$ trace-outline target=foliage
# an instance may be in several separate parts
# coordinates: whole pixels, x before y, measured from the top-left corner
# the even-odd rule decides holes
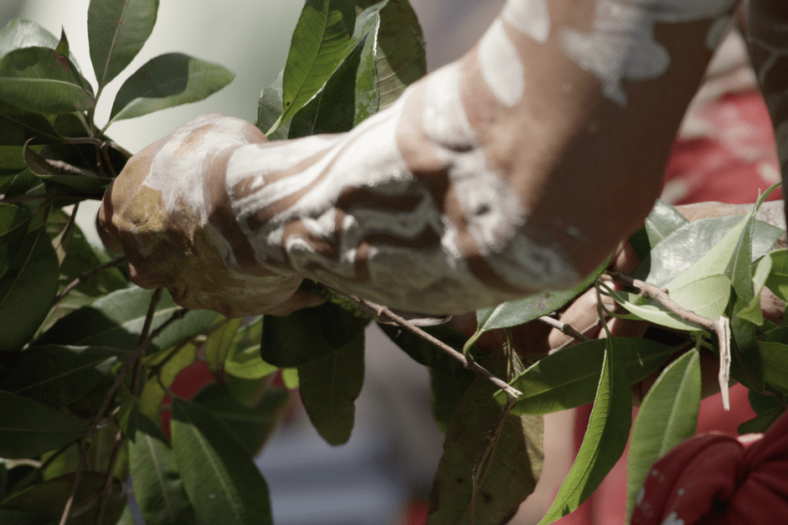
[[[593,492],[623,452],[631,422],[630,386],[664,367],[634,422],[630,464],[630,504],[651,464],[692,432],[700,398],[698,352],[732,352],[732,377],[748,386],[757,417],[741,426],[741,432],[762,431],[788,407],[788,328],[764,320],[757,302],[763,287],[788,300],[788,251],[768,252],[783,231],[755,220],[753,214],[688,222],[671,207],[659,201],[642,229],[630,239],[643,262],[635,277],[669,292],[669,299],[710,323],[685,316],[675,305],[636,287],[612,287],[604,265],[574,290],[548,292],[477,311],[478,332],[468,339],[442,325],[421,329],[382,308],[376,311],[311,282],[304,287],[330,300],[322,306],[287,316],[229,320],[208,311],[184,312],[165,291],[145,291],[130,284],[118,258],[88,243],[74,220],[80,200],[98,199],[131,155],[106,135],[113,122],[205,98],[228,83],[234,76],[222,67],[180,54],[164,54],[128,74],[125,70],[154,29],[158,0],[91,0],[87,15],[90,55],[99,85],[91,86],[71,56],[65,33],[57,38],[32,22],[17,19],[0,31],[0,401],[0,517],[4,522],[48,524],[70,515],[69,523],[129,523],[129,513],[118,486],[129,478],[147,524],[198,523],[271,523],[266,483],[252,461],[280,417],[288,392],[271,386],[273,374],[280,374],[288,387],[299,387],[307,414],[322,437],[334,446],[348,441],[354,425],[354,401],[364,385],[364,328],[373,319],[402,350],[431,371],[435,419],[446,434],[445,452],[435,479],[430,523],[502,523],[533,490],[542,467],[542,414],[595,402],[587,434],[574,465],[543,524],[570,513]],[[406,0],[307,0],[295,31],[285,69],[261,95],[256,123],[273,140],[349,130],[398,98],[407,86],[426,73],[424,42],[413,10]],[[656,326],[650,339],[610,339],[585,342],[521,362],[508,344],[488,355],[473,345],[485,331],[504,330],[554,313],[592,285],[624,308],[600,316],[648,320]],[[216,382],[188,401],[168,391],[177,375],[197,360],[205,360]],[[123,80],[107,123],[96,125],[93,110],[107,83]],[[479,370],[503,379],[523,394],[516,399],[494,385]],[[708,328],[720,318],[730,320],[731,341]],[[172,424],[165,424],[161,412],[166,395],[172,399]],[[458,349],[475,358],[469,364]]]

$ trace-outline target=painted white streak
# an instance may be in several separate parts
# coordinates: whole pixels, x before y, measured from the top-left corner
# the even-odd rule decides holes
[[[580,67],[595,74],[603,84],[603,92],[606,97],[622,107],[627,105],[627,96],[623,89],[622,81],[643,81],[657,78],[666,72],[670,64],[670,57],[667,51],[654,37],[654,26],[658,23],[682,23],[716,18],[729,12],[737,0],[598,0],[596,7],[596,16],[591,34],[569,29],[562,30],[561,37],[563,46],[567,54],[577,62]]]
[[[219,118],[214,114],[202,116],[175,131],[172,137],[156,155],[144,183],[148,187],[161,192],[167,212],[176,214],[179,205],[184,204],[199,217],[200,225],[204,225],[208,220],[204,197],[204,184],[211,157],[232,147],[245,145],[244,131],[248,123],[242,120],[228,117]],[[212,126],[203,134],[199,143],[187,146],[188,154],[179,154],[184,142],[191,134],[204,126]]]
[[[551,23],[549,12],[546,0],[508,0],[503,10],[502,15],[503,19],[518,31],[538,42],[543,44],[547,42],[550,33]]]
[[[503,106],[510,108],[516,105],[522,98],[524,91],[524,68],[516,49],[500,20],[496,20],[487,31],[479,44],[478,55],[478,61],[483,78],[494,95]]]
[[[464,106],[461,99],[460,89],[461,71],[459,62],[455,62],[432,73],[426,80],[426,89],[423,128],[428,137],[434,141],[436,145],[452,149],[460,149],[467,148],[474,143],[475,134],[468,120]]]

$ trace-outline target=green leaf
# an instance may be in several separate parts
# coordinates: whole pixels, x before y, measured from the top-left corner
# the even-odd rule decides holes
[[[720,317],[726,311],[731,295],[731,281],[726,275],[713,274],[690,281],[683,280],[681,285],[670,283],[669,288],[669,295],[675,302],[705,318],[714,320]],[[750,279],[750,294],[752,292]]]
[[[606,341],[601,339],[582,343],[566,348],[545,357],[533,365],[511,382],[512,386],[524,393],[517,401],[512,414],[545,414],[579,406],[591,402],[598,389]],[[615,338],[617,362],[622,366],[632,385],[643,380],[665,362],[675,350],[658,342],[637,338]],[[499,390],[494,396],[501,406],[506,403],[506,394]]]
[[[764,323],[763,311],[760,305],[760,294],[768,279],[771,273],[773,261],[771,257],[765,256],[757,264],[752,280],[753,294],[751,300],[735,315],[761,327]]]
[[[431,385],[431,397],[433,414],[438,428],[445,434],[448,430],[450,423],[454,416],[463,398],[473,382],[473,375],[461,377],[457,377],[444,374],[433,369],[430,369]]]
[[[752,433],[765,433],[771,425],[783,415],[785,414],[786,408],[782,406],[777,406],[739,425],[736,431],[741,435]]]
[[[263,322],[262,316],[260,319],[247,325],[237,333],[225,362],[225,371],[230,375],[244,379],[261,379],[276,371],[278,368],[263,361],[260,356],[260,342],[262,334]]]
[[[633,427],[628,458],[627,489],[627,503],[628,515],[631,516],[639,492],[653,464],[681,442],[695,434],[701,398],[701,377],[700,358],[697,350],[691,350],[675,361],[662,372],[643,400]]]
[[[547,291],[521,299],[504,303],[494,307],[484,308],[477,310],[477,332],[470,341],[474,341],[483,333],[490,330],[517,326],[553,312],[562,307],[593,284],[596,279],[608,266],[610,259],[608,258],[579,284],[571,289],[558,291]]]
[[[133,514],[129,505],[126,505],[120,517],[114,525],[137,525],[136,520]]]
[[[17,493],[3,501],[3,507],[10,510],[34,512],[51,516],[53,525],[59,523],[60,517],[72,490],[75,474],[72,473],[37,484],[24,491]],[[101,492],[105,483],[106,474],[97,472],[83,472],[74,502],[85,501]],[[110,497],[104,516],[104,523],[116,523],[126,505],[125,498]],[[68,520],[68,525],[94,525],[97,519],[98,505],[94,505],[84,509],[82,513]],[[113,479],[111,483],[111,494],[121,494],[123,489],[119,480]]]
[[[86,431],[86,427],[80,422],[66,414],[41,403],[8,392],[0,391],[0,413],[4,414],[0,422],[0,457],[12,459],[34,457],[67,444],[81,437]]]
[[[27,229],[26,224],[32,216],[28,208],[22,205],[17,205],[0,203],[0,280],[11,267],[26,239]]]
[[[0,509],[0,523],[5,523],[15,525],[56,525],[58,522],[57,518],[53,516],[39,513]]]
[[[355,22],[355,6],[353,0],[307,0],[293,34],[282,82],[282,99],[283,111],[277,123],[283,123],[289,120],[322,89],[339,64],[347,55]]]
[[[448,428],[443,453],[431,494],[429,525],[457,525],[471,523],[472,472],[491,431],[495,428],[501,409],[490,396],[496,388],[486,380],[477,377],[464,396]],[[474,522],[478,525],[506,523],[512,517],[522,501],[533,491],[540,474],[543,460],[543,422],[541,416],[509,416],[505,418],[498,443],[492,447],[475,503]],[[483,363],[499,373],[506,371],[499,358],[497,366],[488,359]]]
[[[354,423],[355,411],[354,401],[360,393],[363,384],[364,372],[364,332],[360,331],[353,339],[335,351],[317,360],[298,367],[301,398],[305,409],[313,425],[324,440],[334,446],[344,444],[349,440]]]
[[[376,51],[380,98],[380,109],[384,109],[395,102],[409,85],[426,75],[427,71],[425,40],[415,12],[408,0],[388,1],[380,14],[381,20]],[[368,7],[376,3],[376,0],[356,0],[361,7]]]
[[[632,403],[626,371],[617,354],[619,339],[608,338],[600,380],[585,436],[574,462],[546,516],[540,521],[540,525],[550,523],[574,511],[592,494],[621,456],[626,446],[631,424]]]
[[[281,374],[282,380],[286,388],[290,390],[294,390],[299,388],[300,384],[298,373],[298,368],[281,368]]]
[[[621,292],[610,289],[609,292],[616,302],[630,312],[631,316],[623,315],[620,317],[645,320],[658,325],[677,330],[694,332],[703,330],[700,326],[687,322],[674,313],[670,311],[663,305],[654,299],[649,297],[642,297],[632,293],[621,291]]]
[[[0,102],[0,145],[7,146],[22,146],[33,138],[35,144],[45,144],[60,140],[58,134],[47,119],[42,115],[29,112],[10,104]]]
[[[84,396],[104,379],[112,367],[121,359],[128,357],[129,353],[105,347],[76,347],[51,345],[31,348],[21,353],[10,369],[0,380],[0,388],[48,405],[54,408],[61,408]]]
[[[66,57],[49,48],[39,47],[30,47],[11,51],[0,59],[0,100],[16,105],[25,110],[37,113],[65,113],[90,110],[94,105],[93,92],[89,84],[81,75],[74,64]]]
[[[153,291],[132,287],[114,292],[62,318],[40,338],[37,344],[62,344],[76,346],[109,346],[123,350],[136,350]],[[211,324],[218,314],[207,310],[190,311],[180,320],[170,325],[150,344],[149,351],[151,352],[166,348],[187,337],[204,332]],[[165,289],[154,314],[151,331],[170,318],[179,307]]]
[[[88,10],[88,34],[91,60],[100,88],[108,83],[130,64],[150,35],[156,21],[159,0],[91,0]]]
[[[70,46],[64,29],[61,27],[61,35],[58,44],[54,50],[61,54],[65,56],[70,57]]]
[[[776,295],[784,301],[788,301],[788,250],[782,249],[770,253],[769,255],[772,261],[772,266],[771,271],[766,281],[766,286]]]
[[[180,372],[192,364],[196,360],[197,348],[195,344],[187,344],[177,350],[176,354],[168,360],[161,369],[158,380],[154,379],[147,382],[141,396],[139,413],[159,424],[161,423],[160,407],[166,393],[162,386],[169,388]],[[152,367],[160,365],[174,350],[161,352],[146,359],[145,366]]]
[[[689,223],[677,229],[655,247],[638,269],[634,277],[663,288],[702,258],[737,226],[741,227],[742,216],[727,216],[725,217],[704,219]],[[760,221],[755,221],[752,248],[752,261],[757,260],[767,254],[774,243],[785,231]],[[727,267],[727,262],[723,265],[715,265],[715,269]],[[711,262],[711,256],[706,262]],[[735,234],[731,237],[739,238]],[[716,273],[725,273],[723,270]],[[725,246],[732,249],[730,245]]]
[[[130,472],[134,489],[134,495],[145,522],[152,525],[186,525],[194,523],[194,511],[189,502],[176,464],[172,456],[172,451],[166,437],[156,424],[144,417],[139,417],[134,442],[130,444],[129,451]]]
[[[220,418],[233,433],[250,456],[255,456],[275,428],[290,396],[287,392],[280,390],[268,390],[257,405],[253,407],[244,406],[240,404],[217,384],[211,384],[202,389],[193,401],[208,409],[214,415]]]
[[[317,134],[348,131],[376,112],[379,104],[378,82],[375,52],[380,21],[380,10],[387,2],[382,2],[369,8],[358,16],[350,46],[352,50],[330,77],[321,91],[294,116],[289,126],[289,139]]]
[[[378,324],[379,328],[398,346],[417,362],[433,370],[452,377],[456,377],[468,382],[473,380],[474,374],[463,367],[459,362],[442,351],[426,340],[396,326],[384,324]],[[466,340],[465,336],[444,325],[438,325],[430,327],[422,327],[424,331],[451,347],[457,349],[462,347]],[[481,351],[476,349],[471,353],[475,355],[483,355]]]
[[[788,345],[779,343],[763,342],[757,344],[761,356],[763,375],[763,380],[775,388],[784,393],[788,393]]]
[[[161,55],[150,60],[127,79],[121,87],[114,101],[108,125],[112,122],[136,117],[172,107],[202,100],[229,84],[235,75],[221,66],[196,59],[187,55],[178,53],[170,53]]]
[[[21,247],[10,262],[9,268],[0,280],[0,320],[0,352],[20,350],[30,339],[44,320],[57,292],[58,274],[58,258],[43,228],[27,235]]]
[[[777,395],[767,395],[751,389],[748,393],[748,400],[752,408],[756,414],[762,414],[777,407],[783,407],[780,397]]]
[[[217,381],[223,382],[225,362],[230,351],[237,332],[243,322],[243,318],[233,319],[226,319],[221,315],[213,325],[223,323],[221,327],[211,334],[208,338],[205,344],[205,351],[206,361],[210,369],[212,374]]]
[[[645,259],[651,250],[674,231],[688,223],[687,219],[682,216],[674,207],[661,200],[657,199],[652,210],[646,219],[643,228],[630,237],[630,243],[641,260]]]
[[[371,49],[374,45],[374,35],[367,34],[365,39],[359,42],[326,83],[323,89],[292,118],[289,129],[289,139],[319,134],[349,131],[359,122],[377,111],[378,102],[375,78],[370,81],[369,76],[376,75],[373,52]],[[371,69],[367,63],[362,68],[362,59],[366,62],[371,62]],[[372,91],[364,93],[367,89]]]
[[[265,316],[263,320],[263,330],[261,348],[261,356],[264,361],[280,368],[298,367],[321,358],[343,347],[358,336],[369,321],[354,316],[331,303],[327,302],[317,307],[298,310],[286,317]]]
[[[114,291],[128,287],[129,283],[117,268],[111,268],[103,271],[88,281],[81,284],[53,306],[38,332],[44,332],[53,326],[59,319],[80,308],[91,304],[97,299]],[[61,293],[67,285],[75,280],[83,273],[98,267],[110,258],[101,249],[88,242],[78,225],[74,225],[73,230],[65,259],[61,262],[58,293]],[[51,222],[53,213],[49,215]]]
[[[48,31],[38,24],[31,21],[19,18],[15,18],[8,23],[0,32],[0,57],[16,49],[31,47],[44,47],[54,49],[58,46],[58,39]]]
[[[197,405],[175,398],[173,404],[172,436],[173,450],[183,481],[185,489],[200,521],[207,524],[230,523],[241,525],[261,525],[272,524],[267,484],[254,463],[241,444],[221,420],[212,415],[208,410]]]
[[[37,177],[43,180],[64,185],[76,189],[79,193],[97,198],[103,196],[104,190],[111,183],[111,179],[102,177],[62,161],[47,159],[35,153],[31,148],[25,147],[23,151],[27,168]]]
[[[258,116],[257,127],[266,134],[270,141],[287,139],[289,134],[290,120],[286,122],[280,122],[280,116],[282,115],[283,107],[282,95],[284,70],[282,70],[274,81],[268,87],[264,89],[258,102]]]

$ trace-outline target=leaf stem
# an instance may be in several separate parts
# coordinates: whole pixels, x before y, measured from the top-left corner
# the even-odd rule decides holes
[[[99,507],[95,523],[97,525],[101,525],[103,520],[108,500],[111,493],[112,483],[114,476],[114,472],[118,457],[125,440],[122,430],[119,429],[115,441],[109,465],[107,471],[104,485],[100,496]]]
[[[118,255],[106,263],[83,273],[77,278],[66,286],[62,292],[55,298],[55,303],[59,302],[78,286],[87,282],[99,274],[122,263],[125,259],[125,255]]]
[[[157,336],[172,323],[182,318],[187,310],[179,309],[174,312],[169,319],[154,330],[150,330],[157,306],[163,289],[159,288],[153,293],[140,337],[138,347],[131,356],[118,371],[114,381],[104,398],[88,430],[86,437],[86,445],[81,453],[79,462],[72,488],[71,494],[65,508],[59,525],[65,525],[81,480],[89,448],[89,441],[95,432],[101,425],[103,418],[114,398],[115,393],[131,368],[135,367],[152,341]]]
[[[665,290],[653,285],[617,272],[607,272],[614,282],[635,288],[644,294],[650,296],[683,320],[698,326],[717,336],[719,349],[720,365],[718,380],[721,391],[724,410],[730,410],[729,391],[729,385],[731,358],[731,335],[729,318],[723,316],[713,321],[681,306],[671,299]]]
[[[87,455],[90,448],[90,444],[88,440],[93,432],[89,430],[87,438],[83,440],[84,445],[81,451],[79,460],[72,485],[71,492],[65,506],[58,525],[65,525],[69,517],[85,467],[87,459]]]
[[[465,368],[490,381],[505,392],[511,398],[518,398],[522,396],[521,392],[494,375],[476,362],[468,359],[461,353],[393,312],[389,308],[379,305],[351,296],[345,296],[350,299],[374,311],[378,317],[384,320],[388,319],[406,330],[434,345],[448,355],[461,363]]]
[[[588,337],[581,333],[570,324],[562,322],[561,321],[549,316],[543,316],[538,318],[539,321],[556,329],[580,342],[586,342],[590,340]]]

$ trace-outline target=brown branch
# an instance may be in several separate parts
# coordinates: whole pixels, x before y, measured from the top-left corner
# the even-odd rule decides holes
[[[620,273],[614,272],[607,272],[614,281],[625,286],[633,287],[656,300],[683,320],[699,326],[704,329],[713,333],[717,333],[717,327],[715,322],[681,306],[670,298],[667,292],[663,289],[656,286]]]
[[[87,459],[87,455],[90,448],[90,444],[86,438],[80,457],[69,497],[67,501],[60,519],[59,525],[65,525],[71,511],[85,467]],[[90,430],[88,439],[92,433]]]
[[[122,430],[119,430],[117,434],[106,476],[104,485],[100,496],[98,513],[95,521],[96,525],[101,525],[103,520],[108,500],[111,493],[112,485],[112,481],[114,477],[114,472],[118,457],[125,440]]]
[[[89,271],[83,273],[77,278],[66,286],[62,292],[55,298],[55,303],[60,302],[63,298],[80,285],[85,283],[104,271],[113,267],[117,266],[125,260],[125,255],[118,255],[106,263]]]
[[[562,322],[561,321],[548,316],[543,316],[538,318],[539,321],[556,329],[580,342],[586,342],[591,339],[581,333],[570,324]]]
[[[620,284],[635,288],[644,294],[650,296],[681,319],[698,326],[716,335],[718,340],[720,359],[720,367],[718,377],[725,411],[730,409],[729,392],[730,367],[731,363],[731,350],[730,345],[731,337],[729,320],[725,316],[713,321],[681,306],[671,299],[665,290],[656,286],[617,272],[607,272],[614,281]]]
[[[355,297],[342,294],[353,301],[363,305],[375,312],[377,317],[383,320],[387,319],[432,344],[454,359],[458,361],[467,369],[487,379],[501,389],[511,398],[518,398],[522,396],[521,392],[494,375],[476,362],[468,359],[461,353],[393,312],[389,308],[366,301]]]
[[[163,289],[159,287],[152,296],[151,300],[140,337],[138,346],[131,357],[127,360],[119,370],[112,385],[107,392],[88,430],[86,438],[90,440],[101,423],[111,403],[118,388],[131,368],[137,364],[152,341],[157,336],[172,323],[182,318],[187,310],[179,309],[174,312],[169,319],[154,330],[150,330],[159,300]],[[60,521],[60,525],[65,525],[73,503],[73,499],[77,491],[82,475],[89,447],[89,443],[82,452],[72,488],[72,492]]]

